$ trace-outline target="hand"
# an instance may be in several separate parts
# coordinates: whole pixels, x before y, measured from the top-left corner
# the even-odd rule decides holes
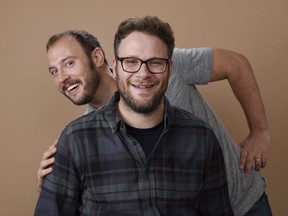
[[[241,142],[240,146],[242,151],[241,150],[240,161],[240,169],[244,170],[244,172],[248,177],[250,174],[251,167],[254,166],[256,171],[260,171],[260,169],[266,167],[267,162],[268,158],[268,154],[270,143],[270,137],[269,132],[265,131],[266,132],[250,133],[249,135],[245,140]]]
[[[39,193],[41,192],[41,188],[43,184],[44,178],[47,175],[52,172],[52,168],[51,165],[55,162],[55,158],[53,157],[52,157],[56,152],[57,150],[56,145],[58,144],[58,140],[56,140],[49,148],[48,150],[44,152],[37,174],[36,183],[36,188]]]

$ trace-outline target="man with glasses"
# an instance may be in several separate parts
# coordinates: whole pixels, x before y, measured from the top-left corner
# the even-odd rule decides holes
[[[233,215],[229,198],[223,154],[217,139],[209,125],[192,114],[170,105],[164,94],[167,88],[172,69],[172,56],[174,45],[174,37],[169,25],[155,17],[125,19],[120,25],[114,39],[114,56],[113,65],[116,82],[119,92],[115,93],[108,105],[101,108],[70,123],[64,130],[59,140],[58,149],[52,174],[46,177],[35,211],[35,215],[124,215],[174,215]]]

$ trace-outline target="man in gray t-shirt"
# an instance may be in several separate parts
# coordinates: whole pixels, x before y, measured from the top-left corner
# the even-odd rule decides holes
[[[172,104],[193,113],[210,124],[220,142],[224,156],[229,189],[230,198],[235,215],[244,215],[262,195],[266,185],[260,173],[252,169],[250,176],[248,177],[239,169],[240,153],[240,148],[231,138],[223,126],[204,99],[200,94],[195,85],[195,83],[202,84],[206,84],[209,82],[211,74],[211,70],[209,62],[212,62],[212,58],[213,54],[211,49],[174,49],[173,58],[173,72],[169,82],[169,86],[166,95],[171,103]],[[203,61],[208,62],[205,64],[198,64],[197,62],[188,64],[188,62],[192,62],[195,60],[194,56],[196,56]],[[195,67],[196,64],[200,67]]]
[[[251,168],[253,164],[257,170],[264,167],[267,160],[267,153],[270,142],[266,118],[260,94],[250,66],[245,57],[234,52],[218,49],[202,48],[200,49],[174,49],[173,58],[173,70],[166,95],[171,103],[193,113],[211,125],[221,145],[224,156],[228,181],[231,202],[235,215],[244,215],[252,208],[262,195],[266,185],[260,173]],[[98,108],[107,103],[112,95],[117,90],[114,79],[110,75],[110,70],[103,51],[96,38],[86,32],[80,31],[69,31],[52,36],[47,44],[49,71],[54,76],[54,81],[59,91],[77,105],[89,103],[88,112]],[[249,137],[242,142],[242,149],[234,142],[196,88],[195,84],[206,84],[211,81],[223,80],[227,79],[244,110],[251,131]],[[44,153],[37,175],[37,187],[40,191],[44,176],[52,172],[51,165],[54,161],[53,155],[56,151],[56,142]],[[84,42],[89,43],[94,40],[97,42],[92,52],[83,45]],[[259,125],[264,128],[264,134],[257,134]],[[91,66],[84,71],[79,69]],[[252,142],[253,134],[257,138]],[[92,75],[86,71],[93,71]],[[248,149],[253,145],[255,149]],[[254,157],[261,161],[254,161]],[[86,55],[91,52],[91,56]],[[262,138],[267,135],[267,139]]]

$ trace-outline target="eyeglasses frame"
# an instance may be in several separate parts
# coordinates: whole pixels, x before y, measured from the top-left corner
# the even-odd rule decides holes
[[[145,60],[145,61],[139,58],[135,57],[121,57],[115,56],[115,58],[118,62],[119,60],[121,64],[121,66],[124,72],[129,73],[137,73],[141,68],[143,64],[146,64],[146,65],[147,68],[150,73],[155,74],[160,74],[165,72],[167,68],[167,64],[169,69],[169,67],[168,63],[172,62],[171,61],[171,59],[163,58],[152,58]],[[136,59],[140,61],[141,62],[140,66],[138,70],[132,72],[130,71],[125,70],[123,66],[123,60],[128,59],[130,58],[135,59]],[[164,68],[163,71],[159,72],[153,72],[150,70],[148,65],[147,64],[151,59],[152,60],[155,59],[164,60],[165,62],[166,63]]]

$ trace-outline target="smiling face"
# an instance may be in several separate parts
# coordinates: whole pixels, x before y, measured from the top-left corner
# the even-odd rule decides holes
[[[159,107],[160,104],[163,103],[163,97],[168,85],[169,75],[170,77],[172,63],[170,62],[163,73],[157,74],[150,73],[145,64],[143,64],[138,72],[134,73],[128,73],[122,70],[120,61],[114,59],[113,63],[116,74],[116,80],[119,92],[121,96],[119,106],[124,105],[135,112],[145,114],[149,114]],[[168,58],[167,47],[159,38],[142,32],[133,32],[121,41],[118,51],[120,58],[127,57],[135,57],[145,61],[152,58]]]
[[[48,57],[48,61],[49,71],[53,77],[56,86],[61,93],[71,100],[74,104],[79,105],[90,103],[95,95],[96,92],[99,85],[99,75],[97,70],[92,59],[87,57],[87,56],[83,49],[76,39],[72,37],[63,37],[53,44],[49,49],[47,53]]]

